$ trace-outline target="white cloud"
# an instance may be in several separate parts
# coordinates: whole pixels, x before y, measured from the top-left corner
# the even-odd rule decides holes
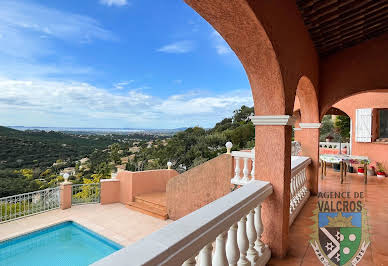
[[[104,5],[111,6],[124,6],[128,4],[127,1],[128,0],[100,0],[100,3]]]
[[[226,42],[218,32],[214,30],[211,34],[211,37],[213,45],[216,50],[217,54],[222,55],[226,55],[234,53]]]
[[[128,80],[130,81],[125,81],[116,83],[112,86],[115,86],[113,87],[120,90],[123,89],[135,81],[133,80]]]
[[[179,54],[186,53],[193,51],[195,48],[195,43],[192,41],[184,40],[186,41],[180,41],[169,44],[157,49],[158,52],[171,53]]]
[[[199,92],[176,95],[172,95],[166,98],[160,98],[144,93],[140,90],[131,90],[125,93],[117,93],[85,83],[67,81],[57,82],[46,80],[17,80],[0,77],[0,86],[2,90],[0,97],[0,125],[51,126],[100,127],[132,127],[155,128],[169,128],[198,125],[207,127],[212,125],[227,116],[231,116],[233,111],[243,105],[253,105],[250,90],[241,90],[222,95],[204,95]]]

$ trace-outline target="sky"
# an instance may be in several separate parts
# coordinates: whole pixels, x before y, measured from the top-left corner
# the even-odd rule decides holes
[[[253,106],[249,83],[241,63],[225,41],[205,20],[181,0],[10,0],[0,0],[0,125],[13,126],[131,128],[174,128],[195,126],[212,127],[217,122],[232,115],[233,111],[243,105]]]

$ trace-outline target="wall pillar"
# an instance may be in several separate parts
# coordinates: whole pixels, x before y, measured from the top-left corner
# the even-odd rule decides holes
[[[66,209],[71,208],[72,202],[72,183],[70,182],[64,182],[60,184],[60,207],[62,210]]]
[[[120,202],[120,180],[118,179],[102,179],[101,181],[100,202],[102,205],[105,204],[117,203]]]
[[[318,182],[320,162],[319,161],[319,139],[320,133],[319,129],[322,125],[319,123],[299,123],[302,130],[303,137],[301,138],[302,156],[306,156],[311,158],[312,162],[307,169],[307,177],[308,181],[309,189],[312,195],[316,195],[318,192]]]
[[[262,215],[264,227],[263,239],[269,246],[274,257],[282,257],[286,255],[288,242],[289,223],[290,190],[291,168],[291,142],[293,117],[286,115],[281,115],[277,116],[255,116],[250,118],[255,125],[255,165],[256,169],[254,178],[272,183],[274,193],[263,203],[262,208],[263,215]]]

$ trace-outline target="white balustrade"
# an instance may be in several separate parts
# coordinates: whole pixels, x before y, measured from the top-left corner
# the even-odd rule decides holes
[[[127,265],[129,260],[133,266],[142,265],[199,265],[204,266],[215,265],[219,266],[234,265],[266,265],[271,257],[271,250],[260,240],[264,229],[261,219],[261,204],[273,191],[271,183],[254,180],[246,185],[178,220],[166,226],[160,230],[129,246],[124,248],[92,265],[98,266],[107,265]],[[215,241],[214,252],[212,253],[214,239]]]
[[[60,206],[60,191],[59,187],[42,190],[1,198],[0,199],[0,223],[1,223],[13,220],[32,215],[59,208]]]
[[[232,184],[237,185],[245,185],[254,180],[255,172],[254,160],[255,156],[254,150],[245,152],[239,151],[233,151],[231,154],[234,159],[235,168],[234,172],[235,174],[231,181]],[[241,160],[243,163],[243,168],[241,172],[241,169]]]
[[[306,169],[311,162],[311,158],[300,156],[291,156],[291,170],[290,193],[290,217],[289,224],[291,225],[294,220],[309,197],[310,193],[306,183],[307,182]],[[234,159],[234,176],[231,180],[232,184],[240,186],[246,185],[255,180],[255,157],[254,150],[250,151],[233,151],[231,154]],[[300,152],[300,146],[297,142],[293,142],[294,151]],[[240,168],[243,161],[243,169]]]
[[[331,142],[330,142],[320,142],[319,145],[320,148],[331,149],[331,150],[335,150],[339,152],[339,154],[344,154],[343,151],[342,150],[346,149],[346,153],[345,154],[350,155],[350,143]]]
[[[292,167],[291,171],[290,192],[290,215],[289,224],[291,225],[302,208],[307,201],[310,195],[310,191],[307,187],[307,182],[306,169],[311,162],[311,159],[307,157],[297,156],[292,156],[291,163],[291,167]]]

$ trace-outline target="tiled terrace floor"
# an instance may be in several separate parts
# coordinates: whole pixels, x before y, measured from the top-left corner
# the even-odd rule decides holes
[[[368,184],[364,185],[363,177],[356,174],[348,174],[341,186],[338,173],[329,168],[327,175],[322,181],[320,178],[319,191],[324,192],[338,191],[365,192],[366,196],[364,200],[365,206],[368,212],[369,233],[371,242],[363,258],[358,265],[388,265],[388,178],[381,179],[374,176],[368,178]],[[310,219],[313,215],[313,210],[317,208],[317,204],[318,198],[315,196],[310,198],[290,229],[289,248],[287,256],[283,259],[272,259],[268,265],[321,265],[309,243],[310,235],[312,231],[310,227],[314,222]]]
[[[172,221],[165,221],[134,211],[129,209],[120,203],[115,204],[104,205],[96,204],[72,206],[72,208],[65,210],[54,210],[2,224],[0,224],[0,241],[43,228],[47,227],[51,225],[65,221],[74,221],[124,246],[131,244],[170,223]]]

